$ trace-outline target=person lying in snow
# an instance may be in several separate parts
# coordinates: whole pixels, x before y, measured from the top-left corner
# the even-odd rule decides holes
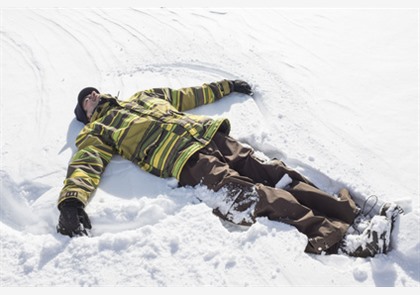
[[[155,88],[138,92],[125,101],[120,100],[112,95],[100,93],[96,88],[88,87],[81,90],[78,96],[75,111],[76,119],[86,124],[76,139],[78,150],[71,159],[64,184],[58,199],[59,218],[57,232],[71,237],[85,235],[93,227],[84,209],[100,182],[101,176],[114,154],[118,154],[137,165],[142,169],[162,178],[175,177],[181,186],[193,186],[202,185],[213,191],[222,193],[224,200],[212,211],[223,220],[240,225],[251,226],[259,216],[289,224],[308,237],[308,242],[304,252],[318,254],[346,254],[359,257],[370,257],[389,251],[392,226],[402,209],[394,203],[377,202],[371,209],[370,222],[357,235],[356,222],[363,213],[361,207],[357,205],[347,189],[342,188],[335,197],[323,191],[305,177],[279,160],[262,161],[255,156],[253,149],[242,144],[230,136],[230,121],[224,118],[213,118],[185,113],[189,109],[214,102],[234,92],[253,95],[251,86],[244,80],[224,80],[208,83],[201,86],[177,89],[165,88]]]

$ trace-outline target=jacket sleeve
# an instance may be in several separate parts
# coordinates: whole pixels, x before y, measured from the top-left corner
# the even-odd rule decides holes
[[[212,103],[233,92],[233,85],[231,81],[227,79],[216,82],[206,83],[201,86],[176,89],[166,88],[155,88],[145,91],[147,94],[152,94],[168,101],[179,111],[184,111],[195,108],[199,106]]]
[[[86,206],[93,191],[98,187],[102,173],[107,165],[110,161],[114,153],[113,148],[106,144],[97,136],[84,131],[88,129],[86,126],[85,128],[78,137],[76,141],[79,150],[74,154],[68,167],[66,179],[64,181],[64,186],[61,191],[59,196],[58,205],[63,201],[69,198],[75,198],[81,201]]]

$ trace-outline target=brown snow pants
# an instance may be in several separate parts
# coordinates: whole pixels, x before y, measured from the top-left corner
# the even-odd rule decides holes
[[[224,220],[243,225],[251,225],[257,217],[266,217],[271,220],[283,222],[293,226],[308,237],[308,243],[304,252],[319,254],[324,253],[329,254],[336,253],[339,243],[354,220],[359,210],[350,195],[347,189],[342,189],[336,197],[323,192],[298,172],[286,166],[282,161],[276,160],[265,162],[255,157],[253,149],[242,145],[236,140],[218,131],[209,145],[200,150],[189,159],[182,171],[179,182],[183,186],[193,186],[201,184],[216,192],[222,191],[225,199],[223,203],[219,208],[215,208],[213,212]],[[275,184],[287,173],[292,180],[288,186],[282,189],[274,188]]]

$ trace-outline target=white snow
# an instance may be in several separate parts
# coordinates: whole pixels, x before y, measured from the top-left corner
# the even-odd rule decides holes
[[[403,287],[416,288],[420,287],[419,132],[419,9],[410,9],[258,8],[221,7],[173,8],[155,8],[132,5],[131,8],[5,8],[1,10],[1,220],[0,287],[96,286],[145,287],[306,287]],[[253,97],[235,93],[214,104],[194,109],[191,113],[227,117],[231,120],[233,136],[256,149],[261,157],[282,159],[332,195],[345,186],[358,198],[374,195],[400,205],[406,210],[394,232],[391,253],[366,259],[337,255],[311,255],[304,253],[307,238],[290,226],[260,217],[252,227],[236,227],[221,222],[212,212],[211,198],[218,195],[203,188],[178,188],[175,179],[161,179],[146,173],[117,155],[105,171],[100,185],[86,209],[93,224],[92,237],[69,238],[55,233],[59,213],[56,204],[70,159],[75,150],[74,140],[83,126],[74,117],[75,98],[82,87],[92,86],[125,99],[137,91],[155,87],[187,87],[225,79],[245,79],[252,84],[255,92]]]

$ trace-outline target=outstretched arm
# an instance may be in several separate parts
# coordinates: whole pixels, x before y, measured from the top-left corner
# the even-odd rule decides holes
[[[233,92],[238,92],[252,95],[251,87],[247,82],[240,80],[225,80],[227,79],[216,82],[205,83],[201,86],[181,88],[180,89],[164,88],[153,88],[135,95],[135,96],[143,93],[147,95],[164,99],[168,101],[179,111],[184,111],[195,108],[199,106],[212,103]],[[134,101],[135,97],[133,97]]]
[[[78,199],[85,207],[89,200],[91,193],[98,187],[102,173],[112,157],[114,152],[112,148],[106,144],[97,136],[82,131],[76,142],[79,148],[73,157],[68,167],[67,175],[64,181],[64,186],[59,196],[58,205],[66,199]]]
[[[88,235],[87,229],[91,229],[91,224],[89,218],[84,209],[88,202],[91,194],[96,189],[99,184],[101,176],[105,168],[112,158],[113,153],[113,149],[102,141],[98,136],[91,134],[91,130],[86,127],[77,138],[76,143],[79,149],[72,159],[68,167],[67,176],[64,182],[64,186],[60,194],[58,201],[58,208],[60,212],[59,221],[57,227],[57,232],[72,237],[82,235]]]

